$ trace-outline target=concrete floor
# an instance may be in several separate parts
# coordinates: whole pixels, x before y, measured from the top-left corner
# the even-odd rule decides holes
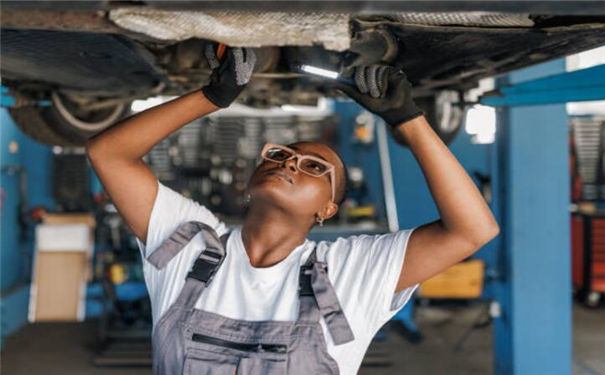
[[[574,306],[573,315],[574,313],[573,321],[574,327],[573,336],[573,354],[574,356],[573,369],[575,375],[605,375],[605,307],[601,306],[601,309],[589,309],[579,306]]]
[[[421,307],[417,310],[416,321],[425,338],[420,344],[411,344],[393,329],[389,330],[386,339],[374,342],[367,354],[359,375],[429,374],[467,375],[492,373],[492,327],[475,329],[459,348],[455,349],[456,344],[480,312],[480,306],[470,307]],[[131,368],[99,368],[92,365],[94,354],[96,327],[93,321],[81,324],[30,324],[5,342],[5,350],[1,357],[1,374],[6,375],[50,375],[54,374],[125,375],[150,374],[149,367]],[[590,310],[574,305],[574,375],[605,375],[605,309]]]

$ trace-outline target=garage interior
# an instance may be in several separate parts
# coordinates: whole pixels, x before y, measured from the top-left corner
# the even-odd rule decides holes
[[[361,375],[422,374],[548,374],[605,375],[605,2],[502,2],[500,6],[472,1],[428,2],[389,2],[311,3],[319,11],[304,19],[312,30],[274,36],[276,29],[242,42],[241,34],[215,35],[216,41],[257,47],[263,64],[237,104],[192,122],[157,144],[143,159],[162,183],[207,207],[233,228],[241,227],[245,208],[244,191],[264,142],[287,144],[302,140],[325,142],[335,148],[348,168],[348,193],[338,216],[308,233],[312,241],[331,241],[352,235],[397,232],[440,218],[422,173],[410,149],[391,137],[383,120],[325,86],[323,79],[293,70],[302,64],[317,65],[346,75],[352,66],[387,61],[404,69],[415,87],[414,95],[436,131],[474,181],[499,223],[500,234],[475,254],[421,284],[409,302],[375,335],[359,371]],[[267,2],[179,2],[175,5],[160,1],[148,8],[136,2],[24,2],[2,3],[0,143],[1,189],[0,369],[3,374],[151,374],[151,308],[137,243],[92,169],[83,145],[88,138],[123,119],[200,87],[210,74],[200,52],[206,40],[190,33],[209,33],[191,13],[213,15],[213,20],[228,26],[230,11],[262,18],[272,27],[287,27],[269,16],[280,10]],[[304,13],[303,5],[287,2],[292,12]],[[330,26],[331,39],[316,31]],[[152,62],[163,69],[150,70]]]

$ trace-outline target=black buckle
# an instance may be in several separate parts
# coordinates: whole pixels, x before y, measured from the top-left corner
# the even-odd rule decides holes
[[[312,271],[313,265],[303,265],[300,270],[299,279],[299,296],[314,296],[311,280],[312,275]]]
[[[212,278],[224,260],[224,256],[215,253],[209,252],[204,252],[204,255],[215,258],[215,262],[207,259],[199,258],[195,261],[191,271],[187,274],[187,278],[192,278],[196,279],[205,283],[209,283]]]

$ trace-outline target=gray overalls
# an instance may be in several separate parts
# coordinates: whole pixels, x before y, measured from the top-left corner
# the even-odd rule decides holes
[[[250,374],[281,375],[339,374],[337,363],[329,354],[319,320],[322,315],[336,345],[352,341],[354,337],[328,277],[326,264],[318,261],[315,248],[300,270],[299,283],[299,315],[297,321],[250,321],[233,319],[210,312],[193,308],[225,258],[228,233],[220,238],[212,228],[200,222],[189,222],[182,225],[154,252],[147,259],[158,269],[165,266],[200,230],[207,247],[200,254],[186,278],[186,282],[175,303],[171,305],[155,326],[153,336],[153,373],[157,375],[246,375]]]

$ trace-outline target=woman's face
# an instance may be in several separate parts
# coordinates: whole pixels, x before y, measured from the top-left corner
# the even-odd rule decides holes
[[[263,161],[256,169],[250,179],[247,190],[250,194],[252,202],[270,202],[298,215],[313,215],[318,212],[330,202],[332,193],[331,183],[337,184],[343,173],[344,169],[337,154],[330,148],[324,144],[312,142],[299,142],[287,146],[300,153],[312,155],[323,159],[333,164],[336,169],[336,181],[330,181],[329,173],[319,177],[314,177],[299,171],[296,167],[297,159],[292,159],[282,163]]]

